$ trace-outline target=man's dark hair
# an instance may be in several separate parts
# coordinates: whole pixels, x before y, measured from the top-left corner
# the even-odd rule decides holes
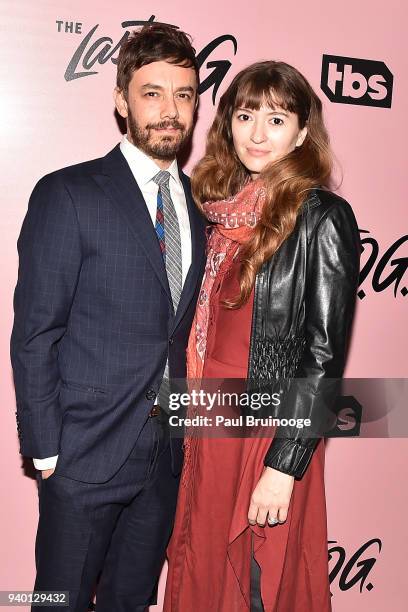
[[[164,61],[177,65],[194,68],[199,83],[199,68],[194,49],[191,43],[191,37],[187,34],[173,26],[153,23],[145,25],[140,29],[132,32],[126,41],[122,44],[118,58],[117,73],[117,87],[127,95],[128,87],[134,71],[148,64],[159,61]]]

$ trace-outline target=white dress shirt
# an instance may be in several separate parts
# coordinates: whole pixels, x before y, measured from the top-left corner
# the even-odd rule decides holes
[[[154,227],[155,226],[157,205],[158,186],[153,180],[154,176],[161,170],[154,161],[128,141],[125,135],[121,141],[120,148],[122,153],[128,163],[145,201]],[[182,285],[184,285],[185,279],[191,264],[191,235],[189,218],[185,195],[182,183],[179,174],[177,161],[175,158],[167,170],[170,174],[170,183],[169,181],[170,194],[173,201],[179,224],[180,229],[182,264]]]
[[[125,134],[120,144],[120,149],[128,164],[141,191],[154,227],[156,218],[158,186],[153,180],[154,176],[162,169],[154,161],[138,148],[131,144]],[[175,158],[167,169],[170,174],[169,189],[178,219],[180,229],[182,264],[182,284],[183,286],[191,264],[192,256],[191,234],[188,210],[183,186],[179,176],[177,160]],[[34,465],[37,470],[55,469],[57,463],[58,455],[42,459],[33,459]]]

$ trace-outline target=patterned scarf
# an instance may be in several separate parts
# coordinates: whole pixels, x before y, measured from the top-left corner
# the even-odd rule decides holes
[[[250,182],[234,196],[220,201],[210,201],[203,204],[203,211],[208,220],[213,223],[207,245],[207,260],[198,301],[187,348],[187,373],[188,379],[198,381],[202,376],[205,354],[209,315],[209,307],[211,292],[224,259],[231,266],[233,260],[226,257],[231,249],[248,241],[252,234],[253,229],[259,220],[265,199],[265,191],[263,181],[259,179]],[[222,273],[228,271],[222,269]]]

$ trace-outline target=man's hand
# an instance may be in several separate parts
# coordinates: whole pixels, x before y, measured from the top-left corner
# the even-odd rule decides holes
[[[259,481],[252,494],[248,514],[248,520],[251,525],[258,523],[259,526],[265,526],[269,514],[269,519],[277,519],[282,523],[286,520],[290,501],[294,483],[294,477],[269,467],[266,467]]]
[[[48,470],[43,470],[41,471],[42,477],[43,480],[48,478],[49,477],[54,473],[55,469],[46,469]]]

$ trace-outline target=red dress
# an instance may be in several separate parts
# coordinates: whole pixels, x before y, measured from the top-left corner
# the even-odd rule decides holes
[[[331,612],[328,572],[328,556],[324,476],[324,440],[320,440],[302,480],[295,480],[286,523],[272,527],[249,526],[247,518],[250,497],[263,471],[263,460],[272,438],[204,438],[192,438],[190,458],[183,469],[174,529],[168,550],[169,564],[163,612],[242,612],[250,610],[250,581],[251,533],[254,533],[254,555],[261,568],[261,591],[265,612]],[[239,263],[237,259],[226,275],[218,274],[210,300],[210,316],[203,378],[246,378],[247,372],[253,297],[240,309],[228,310],[220,303],[226,298],[236,297],[238,290]]]

